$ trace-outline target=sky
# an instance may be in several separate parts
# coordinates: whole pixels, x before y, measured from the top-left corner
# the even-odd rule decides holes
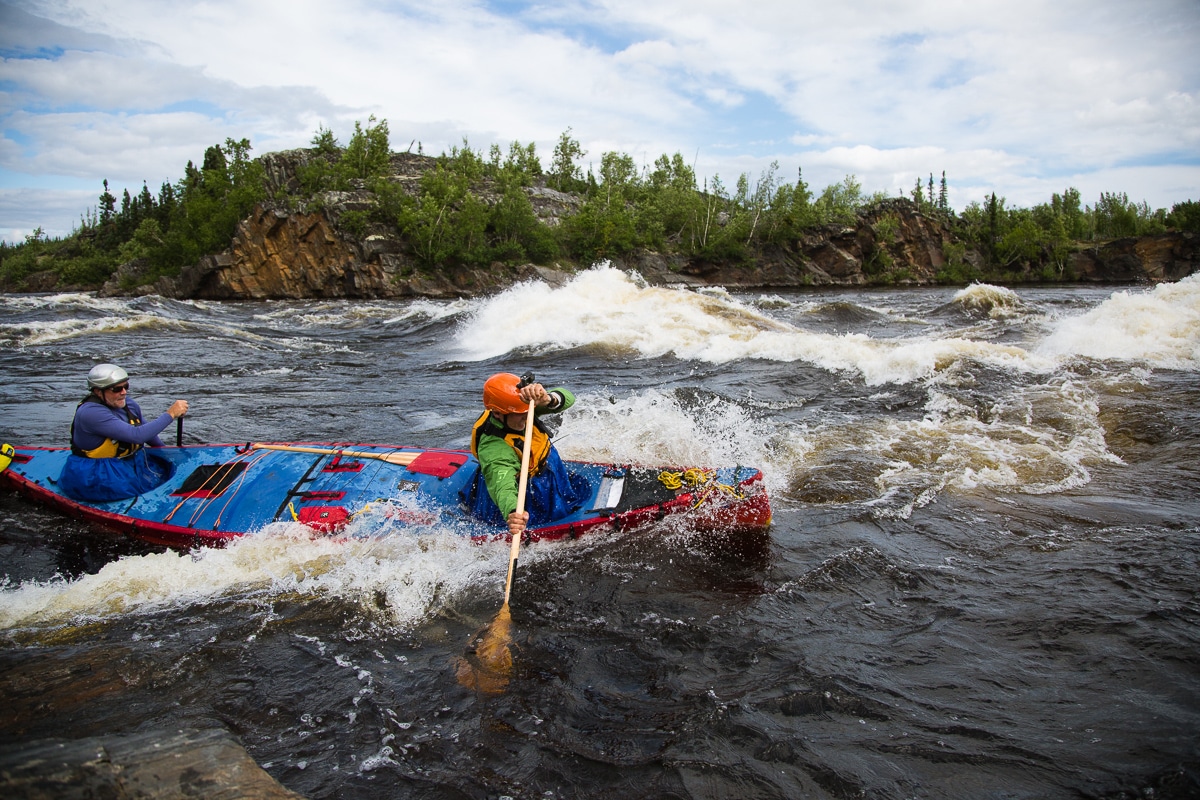
[[[1105,192],[1121,192],[1156,209],[1200,198],[1200,0],[560,0],[548,3],[501,0],[0,0],[0,239],[18,243],[40,226],[48,236],[68,235],[96,205],[106,178],[115,195],[180,180],[188,160],[200,163],[207,146],[248,138],[254,155],[307,146],[322,125],[345,145],[358,121],[387,120],[393,150],[439,154],[466,141],[476,150],[533,142],[546,168],[562,132],[581,143],[585,171],[610,150],[628,154],[641,166],[678,151],[703,181],[717,176],[730,187],[745,173],[752,186],[777,162],[780,180],[801,175],[815,193],[853,174],[866,193],[909,194],[916,180],[946,174],[950,204],[958,210],[995,192],[1011,206],[1032,207],[1073,186],[1090,206]]]

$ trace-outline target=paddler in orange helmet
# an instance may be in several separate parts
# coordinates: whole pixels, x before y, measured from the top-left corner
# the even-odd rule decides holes
[[[527,526],[544,526],[575,511],[585,499],[582,491],[572,484],[570,476],[541,419],[544,415],[561,413],[575,404],[575,396],[562,386],[548,390],[528,375],[523,378],[511,373],[497,373],[484,383],[483,400],[486,409],[476,422],[472,430],[471,449],[480,464],[480,472],[487,491],[475,490],[472,511],[485,521],[506,522],[510,535],[521,536]],[[519,480],[527,409],[531,402],[536,408],[525,513],[516,513]]]

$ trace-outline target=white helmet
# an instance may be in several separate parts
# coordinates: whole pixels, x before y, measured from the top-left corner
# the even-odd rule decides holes
[[[122,382],[128,379],[128,373],[122,368],[116,365],[107,363],[97,365],[89,371],[87,380],[89,388],[104,389]]]

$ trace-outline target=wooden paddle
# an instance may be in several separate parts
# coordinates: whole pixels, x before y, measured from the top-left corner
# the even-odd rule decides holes
[[[519,480],[516,513],[524,513],[528,483],[533,433],[535,404],[530,400],[526,420]],[[504,603],[501,609],[501,613],[507,613],[512,583],[519,553],[522,535],[514,535],[512,539],[510,551],[510,560],[504,595]]]
[[[250,448],[258,450],[269,450],[320,454],[337,455],[353,458],[363,458],[374,459],[401,466],[409,466],[422,452],[402,452],[382,453],[298,446],[257,443],[253,443]]]
[[[460,659],[458,678],[461,684],[489,694],[499,694],[508,686],[513,660],[510,648],[512,623],[509,605],[510,594],[523,534],[512,536],[509,565],[505,588],[503,605],[490,625],[476,639],[474,654],[481,668],[477,670],[468,659]],[[522,514],[525,510],[533,433],[535,404],[531,400],[527,412],[516,512]]]

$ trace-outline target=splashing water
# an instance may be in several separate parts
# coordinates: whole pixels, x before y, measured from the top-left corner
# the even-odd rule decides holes
[[[1200,273],[1171,284],[1159,285],[1149,292],[1132,293],[1125,291],[1115,293],[1101,305],[1081,315],[1061,319],[1038,349],[1040,353],[1061,357],[1079,356],[1104,360],[1112,359],[1144,362],[1156,367],[1172,369],[1193,370],[1200,366]]]
[[[772,318],[721,293],[699,293],[645,286],[632,276],[608,266],[586,271],[558,290],[539,283],[522,284],[485,303],[464,321],[455,339],[465,359],[484,360],[519,350],[548,351],[590,346],[647,359],[673,354],[677,359],[723,364],[740,360],[804,361],[832,371],[861,372],[869,385],[908,382],[929,376],[965,358],[984,360],[1012,369],[1042,370],[1051,365],[1019,348],[955,338],[901,342],[881,341],[862,334],[832,335],[807,331]]]
[[[456,531],[428,529],[422,534],[385,535],[376,521],[363,518],[337,537],[314,536],[309,528],[291,523],[276,523],[259,532],[236,539],[225,548],[128,556],[104,565],[98,572],[70,580],[59,578],[0,587],[0,629],[59,627],[130,615],[153,614],[168,608],[199,606],[218,600],[258,603],[284,597],[335,598],[387,616],[388,626],[401,631],[421,622],[462,595],[493,583],[500,598],[507,545],[476,544]],[[356,526],[373,531],[370,537],[356,538]],[[531,560],[539,558],[539,548],[529,548]]]
[[[975,283],[957,292],[952,300],[963,308],[982,311],[994,318],[1002,318],[1024,313],[1025,306],[1017,293],[1010,289],[985,284]]]

